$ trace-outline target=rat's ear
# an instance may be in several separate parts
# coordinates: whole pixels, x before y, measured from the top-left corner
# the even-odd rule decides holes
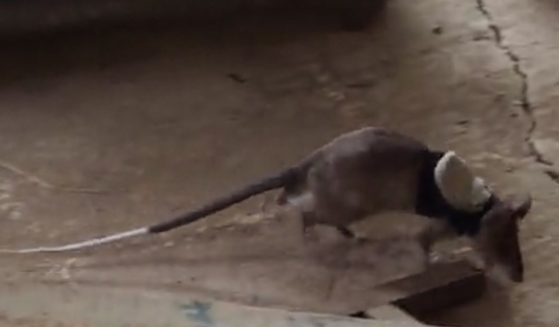
[[[523,219],[527,214],[530,210],[532,206],[532,198],[530,194],[526,194],[522,196],[518,196],[511,200],[511,208],[514,212],[514,216],[519,219]]]

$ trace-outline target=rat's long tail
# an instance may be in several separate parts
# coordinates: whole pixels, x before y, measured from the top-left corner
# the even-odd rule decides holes
[[[62,252],[81,249],[113,242],[142,235],[149,234],[150,232],[148,227],[144,227],[136,229],[103,237],[90,239],[80,242],[65,245],[57,246],[52,246],[38,247],[32,248],[11,250],[5,249],[1,249],[0,253],[19,254],[37,253],[44,252]]]
[[[148,234],[155,234],[165,232],[193,222],[203,218],[211,214],[225,209],[237,203],[245,200],[255,195],[271,190],[283,187],[299,178],[303,167],[299,167],[301,166],[287,169],[273,176],[265,178],[206,204],[198,209],[187,213],[176,218],[150,226],[135,229],[103,237],[90,239],[84,241],[60,246],[40,247],[10,250],[8,249],[0,249],[0,253],[25,254],[29,253],[52,252],[62,252],[82,249]]]

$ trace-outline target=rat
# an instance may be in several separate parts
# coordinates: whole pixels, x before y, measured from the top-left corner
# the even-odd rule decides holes
[[[314,151],[297,163],[276,173],[217,198],[198,208],[170,220],[116,234],[64,245],[0,251],[4,253],[22,253],[61,252],[81,249],[143,235],[163,233],[194,222],[261,193],[277,189],[282,190],[277,198],[277,204],[297,206],[301,211],[303,232],[318,223],[335,227],[346,237],[357,238],[349,226],[353,223],[373,215],[388,211],[411,212],[429,219],[428,227],[417,236],[427,258],[434,243],[450,236],[465,236],[472,240],[488,267],[496,265],[504,268],[511,280],[521,282],[523,277],[523,266],[518,237],[518,222],[530,211],[532,200],[528,195],[523,199],[500,199],[481,177],[474,176],[465,162],[455,152],[434,150],[419,140],[392,130],[379,127],[364,127],[341,135]]]

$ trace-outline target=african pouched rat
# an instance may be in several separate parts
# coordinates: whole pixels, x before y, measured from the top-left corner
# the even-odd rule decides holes
[[[481,178],[474,176],[464,162],[453,151],[445,152],[432,150],[419,141],[394,131],[375,127],[367,127],[341,135],[312,153],[296,165],[218,198],[195,210],[168,221],[108,236],[60,246],[0,251],[6,253],[59,252],[84,248],[146,234],[162,233],[193,222],[261,193],[275,189],[284,189],[278,198],[280,204],[291,203],[301,207],[304,229],[315,224],[324,224],[337,227],[346,237],[354,235],[347,226],[370,215],[388,211],[406,211],[430,218],[431,224],[420,236],[419,240],[427,254],[435,241],[450,234],[459,236],[464,235],[472,239],[488,265],[501,265],[513,281],[523,280],[523,269],[522,258],[518,242],[518,220],[527,214],[531,206],[531,197],[519,201],[499,199],[485,184]]]

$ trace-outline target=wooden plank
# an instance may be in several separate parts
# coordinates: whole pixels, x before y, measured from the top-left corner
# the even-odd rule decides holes
[[[51,285],[30,284],[10,287],[10,296],[0,297],[0,326],[101,326],[114,327],[126,325],[136,326],[228,327],[411,327],[418,326],[405,321],[395,321],[360,319],[328,314],[323,314],[254,307],[219,301],[197,299],[185,295],[162,291],[153,291],[147,292],[143,290],[81,287],[68,287],[68,285]]]
[[[4,290],[10,297],[0,297],[0,324],[14,325],[22,321],[41,321],[42,325],[58,323],[63,326],[91,325],[96,326],[119,326],[123,324],[159,326],[214,326],[243,327],[253,326],[284,327],[297,326],[301,327],[322,326],[351,327],[364,326],[398,326],[407,327],[418,326],[418,323],[391,309],[379,309],[371,315],[377,319],[357,319],[335,315],[251,307],[218,301],[195,299],[183,294],[170,292],[112,287],[89,287],[64,284],[48,285],[31,283],[22,285],[5,286]],[[379,287],[377,291],[390,303],[415,315],[456,305],[479,296],[483,293],[485,282],[483,274],[464,263],[437,264],[426,272],[389,283]],[[44,313],[48,313],[48,319],[44,317]]]
[[[474,268],[466,262],[461,261],[459,262],[434,264],[423,273],[404,278],[378,287],[378,292],[389,294],[395,298],[390,303],[415,316],[419,316],[428,313],[445,309],[454,306],[462,304],[480,297],[484,292],[486,288],[486,280],[483,272]]]
[[[365,312],[366,316],[376,320],[390,321],[397,322],[406,323],[410,326],[427,326],[419,321],[413,316],[394,305],[384,305],[370,309]]]
[[[411,326],[426,326],[421,323],[414,317],[408,313],[394,305],[388,304],[386,305],[382,305],[378,307],[367,310],[365,314],[372,319],[388,321],[406,322]]]

